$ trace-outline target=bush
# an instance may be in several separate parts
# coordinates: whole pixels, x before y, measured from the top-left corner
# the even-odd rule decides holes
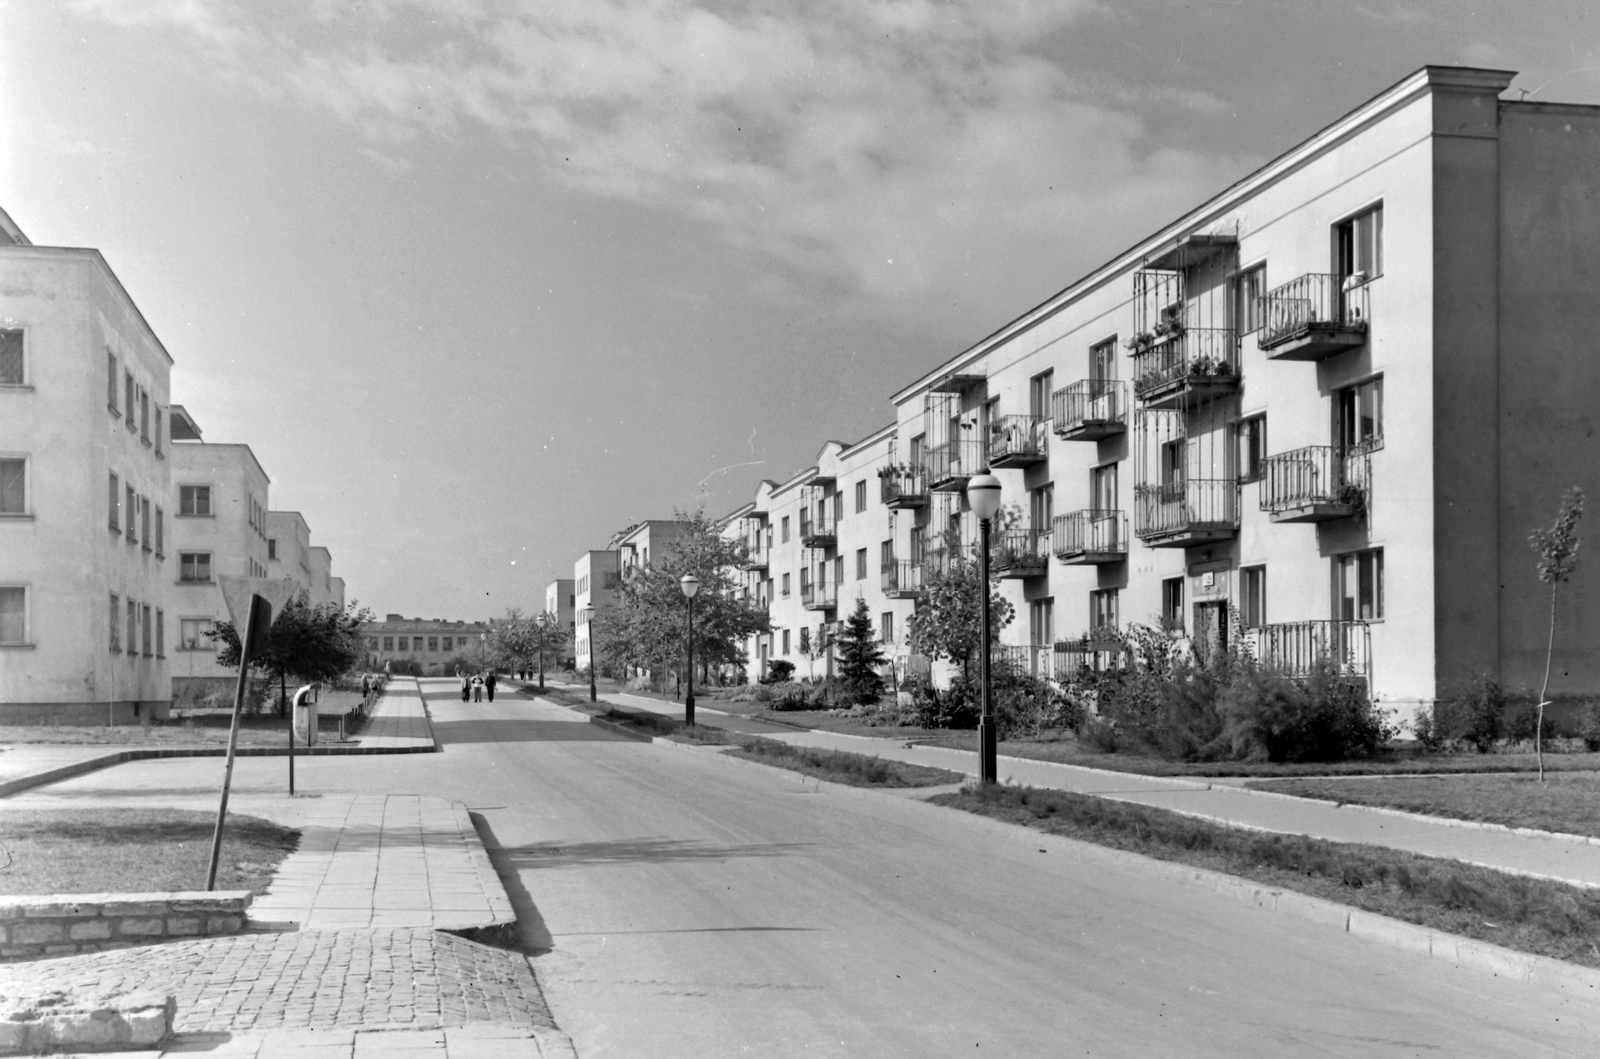
[[[1477,677],[1451,697],[1436,703],[1431,712],[1431,739],[1440,746],[1460,741],[1470,744],[1480,753],[1488,753],[1507,730],[1507,695],[1499,683],[1485,674]]]
[[[760,679],[760,684],[779,684],[791,680],[795,670],[794,663],[786,660],[776,659],[768,661],[768,674]]]
[[[1582,741],[1586,749],[1591,752],[1600,751],[1600,699],[1589,699],[1584,703],[1578,720],[1577,735]]]
[[[1535,702],[1524,701],[1510,709],[1505,729],[1506,738],[1512,742],[1533,741],[1538,722],[1538,712]],[[1556,725],[1553,717],[1548,710],[1543,718],[1542,735],[1544,742],[1553,739],[1557,733]]]
[[[1232,756],[1246,760],[1283,762],[1328,761],[1372,754],[1391,734],[1361,683],[1341,677],[1332,666],[1319,665],[1307,679],[1297,680],[1265,668],[1251,667],[1240,671],[1220,695],[1217,705]]]

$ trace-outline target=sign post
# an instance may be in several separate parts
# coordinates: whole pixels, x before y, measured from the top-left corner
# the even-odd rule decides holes
[[[294,581],[223,576],[219,579],[230,616],[240,640],[240,657],[223,783],[209,861],[205,890],[212,891],[215,886],[242,709],[248,685],[250,666],[256,653],[265,645],[274,616],[294,595],[298,588]]]

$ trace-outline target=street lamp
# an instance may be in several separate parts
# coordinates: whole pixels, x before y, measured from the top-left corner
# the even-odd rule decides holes
[[[978,730],[980,765],[980,782],[985,785],[997,783],[997,740],[992,701],[990,672],[991,630],[989,563],[991,521],[999,511],[1001,499],[1000,481],[991,474],[983,473],[971,478],[967,487],[969,506],[980,522],[980,571],[979,603],[981,619],[980,678],[980,718]]]
[[[700,581],[692,574],[686,574],[680,580],[680,587],[687,600],[688,611],[687,662],[687,690],[685,700],[685,726],[695,726],[694,673],[693,633],[694,599],[700,587]]]
[[[590,698],[591,702],[597,702],[596,680],[595,673],[596,657],[592,629],[592,621],[595,611],[592,605],[586,605],[578,611],[586,628],[586,636],[589,648],[589,670]]]

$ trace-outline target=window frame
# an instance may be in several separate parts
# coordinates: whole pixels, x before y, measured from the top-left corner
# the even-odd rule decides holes
[[[1334,432],[1338,447],[1346,454],[1375,451],[1384,447],[1384,374],[1378,373],[1334,390]],[[1359,428],[1362,421],[1360,396],[1364,388],[1374,395],[1372,420],[1375,426],[1374,432],[1352,442],[1351,437]],[[1346,411],[1347,396],[1351,405],[1351,416],[1347,418]]]
[[[1092,589],[1089,593],[1089,634],[1092,636],[1103,628],[1120,629],[1120,593],[1117,587]],[[1109,621],[1104,620],[1107,611],[1111,617]],[[1102,606],[1104,602],[1109,602],[1109,606]]]
[[[1377,546],[1337,554],[1333,556],[1334,620],[1380,623],[1386,620],[1385,607],[1386,598],[1384,548]],[[1371,579],[1369,584],[1371,612],[1370,616],[1362,616],[1363,596],[1363,560],[1370,560]],[[1354,597],[1347,594],[1347,569],[1354,569],[1356,583]],[[1350,615],[1346,617],[1344,603],[1353,601]]]
[[[29,352],[28,331],[27,327],[2,327],[0,331],[0,342],[4,342],[4,336],[14,333],[19,336],[20,363],[20,373],[19,380],[15,382],[6,382],[0,379],[0,390],[26,391],[32,389]]]
[[[867,508],[869,491],[867,487],[867,481],[864,479],[854,483],[855,503],[855,513],[859,514],[865,512]]]
[[[1383,233],[1384,225],[1384,205],[1382,199],[1367,204],[1335,221],[1332,226],[1333,246],[1333,273],[1346,282],[1351,276],[1365,272],[1365,282],[1370,282],[1384,275]],[[1372,258],[1370,270],[1359,268],[1361,249],[1358,226],[1367,218],[1374,218],[1370,251]]]
[[[1162,620],[1164,629],[1170,633],[1183,633],[1187,631],[1187,623],[1184,611],[1184,602],[1186,594],[1185,577],[1181,576],[1161,579]]]
[[[0,451],[0,462],[20,462],[22,466],[22,494],[20,510],[13,511],[0,510],[0,519],[28,519],[32,517],[31,459],[28,453]]]
[[[1267,591],[1267,567],[1265,563],[1260,563],[1240,567],[1238,612],[1242,627],[1246,629],[1259,629],[1268,624],[1267,617],[1268,598]]]
[[[865,546],[856,550],[856,580],[865,580],[868,575],[868,550]]]
[[[212,551],[188,551],[178,553],[179,563],[179,584],[208,584],[213,583],[212,568]],[[203,557],[206,576],[203,578],[187,576],[186,568],[192,564],[197,570]]]
[[[879,633],[879,642],[885,644],[895,644],[894,614],[892,610],[880,612]]]
[[[175,517],[184,518],[209,518],[214,517],[214,507],[211,494],[211,484],[179,484],[180,507]],[[204,506],[206,510],[202,512],[197,510],[192,512],[184,510],[186,506],[200,507],[199,500],[202,495],[200,491],[203,491],[205,502]],[[193,504],[186,504],[185,491],[194,490],[188,499],[192,500]]]
[[[1263,411],[1241,417],[1233,423],[1235,471],[1237,483],[1243,485],[1261,481],[1265,475],[1264,466],[1267,455],[1267,413]],[[1247,437],[1250,450],[1246,459],[1245,445]]]
[[[138,496],[132,484],[125,480],[124,485],[126,508],[125,538],[130,545],[137,543],[137,534]]]
[[[123,413],[127,429],[131,432],[136,432],[137,428],[136,415],[136,384],[132,372],[124,365],[124,406]]]
[[[1269,289],[1267,285],[1267,262],[1262,260],[1237,270],[1230,279],[1233,297],[1232,306],[1236,334],[1240,339],[1259,330],[1265,323],[1262,299]]]
[[[210,641],[210,647],[205,635],[214,624],[214,619],[207,616],[197,616],[193,617],[180,617],[179,626],[178,651],[216,651],[215,641]],[[197,632],[192,641],[184,636],[185,627],[192,623],[198,623]]]
[[[32,639],[31,610],[31,586],[30,582],[5,580],[0,582],[0,592],[16,591],[21,593],[21,631],[20,638],[15,640],[0,639],[0,649],[9,648],[25,648],[34,646]]]
[[[1052,416],[1052,403],[1054,379],[1054,371],[1053,367],[1032,375],[1029,381],[1029,393],[1030,415],[1042,420],[1050,420]]]
[[[108,526],[110,530],[120,536],[121,532],[121,510],[122,498],[120,478],[115,471],[108,472],[109,503]]]
[[[115,354],[106,346],[108,376],[107,377],[107,403],[108,409],[116,418],[121,419],[121,410],[118,404],[121,363]]]

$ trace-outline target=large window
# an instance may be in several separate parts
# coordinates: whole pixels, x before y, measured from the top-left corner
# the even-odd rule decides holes
[[[202,583],[211,581],[211,554],[207,552],[180,552],[180,582]]]
[[[1102,629],[1115,629],[1119,627],[1118,600],[1118,589],[1113,588],[1090,591],[1090,630],[1092,634]]]
[[[187,651],[204,650],[215,650],[215,643],[206,636],[212,626],[211,618],[181,618],[180,622],[179,641],[178,649]]]
[[[127,655],[131,658],[136,656],[138,647],[138,603],[129,598],[126,602],[126,621],[125,625],[126,635],[125,641]]]
[[[1090,501],[1092,510],[1103,513],[1116,511],[1118,502],[1117,495],[1117,464],[1112,463],[1090,468]]]
[[[428,637],[428,652],[437,652],[439,649],[437,637]]]
[[[786,656],[790,654],[791,646],[791,641],[790,630],[784,629],[782,632],[782,648],[781,653]]]
[[[1362,448],[1374,448],[1381,445],[1383,438],[1383,381],[1381,376],[1338,391],[1339,445],[1346,451]]]
[[[1264,474],[1264,461],[1266,457],[1266,416],[1262,414],[1241,420],[1235,425],[1237,471],[1239,483],[1248,483],[1260,480]]]
[[[164,611],[158,607],[155,612],[155,629],[156,657],[165,658]]]
[[[120,597],[114,593],[110,595],[109,622],[109,649],[113,652],[119,652],[121,648],[120,627]]]
[[[211,488],[207,485],[181,485],[180,490],[180,516],[208,516],[212,515],[211,496]]]
[[[149,444],[149,393],[141,389],[139,395],[140,412],[139,417],[139,427],[141,439],[144,443]]]
[[[854,487],[855,513],[861,513],[866,510],[868,502],[868,486],[866,481],[862,480],[855,483]]]
[[[1053,483],[1048,483],[1029,492],[1031,528],[1039,532],[1047,532],[1051,529],[1053,518]]]
[[[895,632],[894,614],[892,611],[880,613],[880,642],[886,644],[893,644]]]
[[[108,523],[111,530],[119,532],[121,527],[120,518],[120,510],[121,496],[119,479],[116,473],[109,473],[109,504]]]
[[[390,636],[384,636],[382,639],[382,650],[386,652],[393,651],[394,647],[394,637]]]
[[[1184,580],[1181,576],[1162,580],[1162,619],[1164,628],[1170,632],[1180,632],[1185,628],[1184,611]]]
[[[1259,628],[1266,624],[1266,566],[1244,567],[1240,572],[1240,616],[1244,628]]]
[[[151,533],[151,505],[147,498],[141,497],[139,502],[140,514],[140,527],[141,539],[144,551],[150,551],[152,542]]]
[[[1382,249],[1383,209],[1379,206],[1366,211],[1338,225],[1336,230],[1338,274],[1343,277],[1362,276],[1369,280],[1383,274]]]
[[[1051,398],[1053,383],[1053,371],[1046,371],[1030,378],[1029,405],[1030,415],[1037,418],[1046,419],[1051,417]]]
[[[1384,616],[1384,573],[1383,550],[1378,548],[1338,556],[1335,561],[1338,585],[1338,617],[1343,620],[1381,621]]]
[[[787,572],[782,574],[781,593],[783,598],[788,598],[791,594],[791,574]]]
[[[1235,307],[1235,325],[1240,336],[1252,333],[1264,325],[1262,297],[1266,292],[1266,266],[1261,264],[1239,273],[1234,279]]]
[[[0,457],[0,515],[24,515],[28,514],[27,499],[27,460],[21,457]]]
[[[24,335],[20,329],[2,329],[0,333],[0,386],[22,386],[27,384],[24,355]]]
[[[1053,612],[1053,598],[1032,601],[1029,606],[1029,620],[1030,644],[1036,646],[1048,646],[1055,642],[1055,632]]]
[[[17,585],[0,585],[0,646],[28,643],[26,586]]]

